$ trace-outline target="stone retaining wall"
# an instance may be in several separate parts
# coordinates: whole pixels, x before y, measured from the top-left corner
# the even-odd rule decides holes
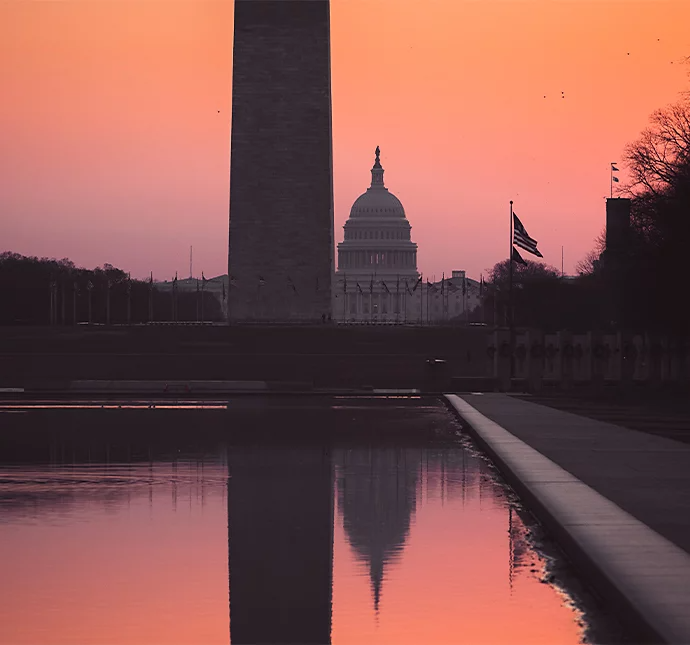
[[[687,384],[690,373],[689,344],[678,338],[663,334],[599,333],[573,334],[567,331],[551,334],[544,334],[538,330],[520,330],[515,333],[513,348],[513,379],[525,384],[525,389],[535,392],[547,387],[566,389],[581,387],[603,388],[607,386],[645,386],[660,387]],[[491,362],[491,375],[496,378],[502,390],[514,389],[510,383],[510,334],[507,328],[491,332],[487,352]]]

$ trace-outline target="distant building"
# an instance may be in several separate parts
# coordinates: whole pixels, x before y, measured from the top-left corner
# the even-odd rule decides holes
[[[431,281],[427,279],[422,280],[417,268],[417,244],[412,241],[410,224],[401,201],[385,187],[379,151],[377,147],[370,188],[354,202],[348,219],[344,226],[344,240],[338,244],[338,268],[334,279],[333,308],[335,320],[339,322],[378,322],[419,323],[460,320],[479,304],[479,283],[466,278],[464,271],[453,271],[448,278]]]
[[[417,269],[417,244],[412,241],[410,224],[401,201],[385,187],[379,151],[377,147],[370,188],[354,202],[344,228],[344,240],[338,244],[338,266],[332,285],[333,317],[335,322],[419,324],[465,322],[469,313],[480,304],[479,283],[467,277],[464,270],[453,270],[446,276],[423,279]],[[299,283],[280,269],[261,275],[261,285],[241,285],[235,277],[231,285],[226,274],[206,280],[204,288],[218,299],[226,319],[228,314],[228,302],[231,291],[243,288],[262,289],[268,285],[279,285],[274,297],[286,301],[281,305],[284,311],[291,311],[291,302],[296,303],[305,290],[318,290],[324,287],[317,281],[312,285]],[[191,292],[201,289],[202,281],[196,277],[177,280],[178,291]],[[155,283],[159,290],[172,290],[173,280]]]
[[[213,295],[219,301],[224,316],[227,320],[227,308],[228,278],[227,274],[205,279],[192,277],[177,280],[177,286],[178,292],[194,292],[203,290]],[[172,291],[174,280],[166,281],[154,282],[154,287],[161,291]]]
[[[602,257],[604,270],[612,284],[622,284],[624,276],[628,269],[628,265],[631,225],[631,200],[626,198],[608,198],[606,202],[606,245]],[[614,287],[606,304],[608,318],[612,321],[619,321],[625,318],[629,303],[626,291]]]
[[[626,198],[610,198],[606,200],[606,257],[611,261],[616,262],[626,254],[629,243],[631,212],[631,200]]]

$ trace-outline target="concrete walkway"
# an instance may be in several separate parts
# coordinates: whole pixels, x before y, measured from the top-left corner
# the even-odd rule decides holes
[[[549,528],[583,575],[609,600],[623,618],[648,639],[672,643],[690,643],[690,445],[617,426],[539,405],[507,395],[486,394],[482,395],[447,395],[448,400],[472,431],[525,502]]]
[[[690,393],[663,392],[651,390],[637,389],[639,390],[592,393],[571,393],[565,392],[543,393],[539,395],[529,395],[528,401],[627,428],[661,436],[690,444]],[[475,391],[485,391],[475,387]]]

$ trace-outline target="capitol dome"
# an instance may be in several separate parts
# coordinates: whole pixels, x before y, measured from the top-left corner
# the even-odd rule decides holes
[[[380,163],[380,150],[377,146],[375,163],[371,171],[372,175],[372,183],[365,193],[358,197],[351,208],[350,217],[398,217],[405,218],[405,212],[402,204],[399,199],[386,188],[384,184],[383,177],[384,171]]]
[[[383,179],[384,172],[380,160],[380,150],[377,146],[375,153],[375,161],[371,171],[371,184],[367,191],[358,197],[351,208],[350,215],[344,226],[344,237],[342,242],[338,244],[338,273],[347,273],[353,276],[384,276],[381,280],[391,280],[393,276],[406,280],[417,278],[417,246],[411,239],[411,228],[400,200],[385,187]]]
[[[399,199],[384,187],[378,189],[371,187],[355,201],[351,209],[350,217],[370,216],[393,217],[406,217],[403,206]]]
[[[414,320],[420,320],[422,315],[421,278],[417,270],[417,244],[411,239],[411,229],[402,202],[385,187],[383,179],[384,172],[380,160],[380,148],[375,149],[375,161],[371,171],[371,185],[352,205],[350,216],[345,223],[343,240],[337,244],[337,268],[333,285],[333,311],[337,320],[352,322],[392,322],[403,323]]]

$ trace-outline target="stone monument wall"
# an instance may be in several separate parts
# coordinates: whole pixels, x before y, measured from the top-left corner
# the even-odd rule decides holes
[[[229,272],[233,279],[229,289],[229,320],[318,320],[331,314],[331,277],[333,273],[333,208],[330,55],[330,0],[236,0],[233,72],[233,94],[231,151],[229,257]]]

